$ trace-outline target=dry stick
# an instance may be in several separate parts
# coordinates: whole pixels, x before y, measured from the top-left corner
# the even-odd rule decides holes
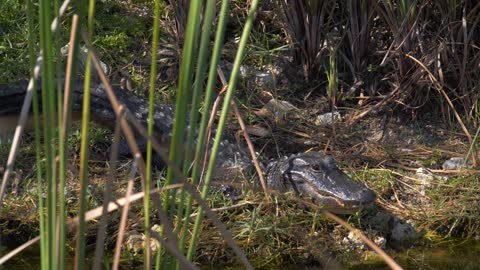
[[[107,212],[109,213],[123,207],[126,203],[130,203],[134,202],[143,198],[145,193],[143,192],[139,192],[130,196],[128,199],[124,197],[114,201],[110,202],[107,207]],[[40,236],[37,236],[13,250],[7,254],[0,258],[0,265],[4,264],[7,261],[25,249],[34,244],[40,240]],[[88,211],[85,214],[85,222],[91,221],[101,216],[103,213],[104,206],[101,206]],[[157,188],[150,190],[149,194],[154,194],[162,192],[166,190],[178,189],[183,187],[183,184],[173,184],[161,188]],[[68,220],[67,224],[71,227],[72,226],[78,225],[79,221],[78,216]]]
[[[92,59],[111,103],[114,111],[117,118],[120,118],[121,127],[134,156],[134,159],[139,169],[139,173],[141,178],[142,189],[145,193],[146,187],[145,188],[146,176],[145,163],[142,157],[134,136],[133,132],[125,118],[121,116],[120,104],[116,98],[112,88],[101,68],[100,62],[94,49],[92,48],[91,43],[86,32],[82,30],[82,36],[87,46],[89,51],[92,55]],[[169,245],[166,248],[170,251],[178,248],[178,242],[173,232],[173,227],[167,216],[163,211],[163,208],[159,198],[153,195],[152,200],[157,206],[157,213],[158,217],[164,226]],[[146,266],[149,267],[149,258],[147,258]]]
[[[2,201],[5,194],[5,190],[10,174],[13,170],[13,163],[14,163],[20,141],[30,109],[30,105],[32,104],[33,81],[38,79],[40,72],[40,66],[41,66],[43,57],[42,56],[43,52],[40,51],[37,61],[33,70],[33,75],[28,83],[27,92],[23,101],[22,109],[20,115],[14,137],[13,136],[12,146],[8,155],[7,165],[5,169],[5,173],[3,175],[2,187],[0,189],[0,211],[2,208]],[[63,16],[71,0],[65,0],[60,7],[58,14],[59,17]],[[58,25],[58,17],[55,17],[52,22],[50,26],[51,31],[53,32],[57,31]]]
[[[355,233],[360,238],[373,250],[382,257],[383,260],[388,264],[391,269],[398,270],[402,270],[403,268],[395,262],[392,258],[373,242],[368,238],[360,231],[357,229],[353,227],[342,219],[332,213],[328,211],[322,211],[326,216],[335,221],[349,230]]]
[[[0,191],[0,209],[1,211],[3,198],[6,190],[7,183],[9,179],[10,174],[13,170],[14,163],[22,134],[26,123],[30,108],[32,99],[34,82],[33,77],[29,82],[26,92],[19,119],[18,125],[17,125],[12,143],[7,162]],[[40,66],[43,58],[39,55],[34,71],[34,79],[38,78],[40,71]]]
[[[74,52],[73,48],[69,50],[67,61],[65,79],[64,93],[63,108],[63,115],[61,121],[63,121],[60,132],[61,132],[60,138],[62,138],[61,145],[65,144],[68,123],[70,99],[71,93],[71,82],[74,57]],[[65,229],[64,227],[60,230],[60,218],[65,219],[65,213],[61,213],[57,215],[57,239],[56,248],[58,257],[57,258],[57,265],[60,265],[61,255],[59,254],[60,246],[61,231]],[[71,27],[69,44],[75,44],[77,30],[78,24],[78,15],[74,14],[72,18],[72,27]],[[63,206],[58,208],[60,212],[65,210],[64,208],[64,202],[60,202]],[[59,193],[57,192],[58,196],[61,197]],[[65,157],[68,154],[64,153]],[[62,189],[60,192],[64,192]],[[57,187],[60,185],[58,183]]]
[[[382,100],[373,106],[370,107],[359,114],[355,116],[353,116],[350,120],[349,118],[349,123],[352,124],[365,116],[372,111],[378,108],[388,101],[389,100],[400,90],[400,86],[397,86],[397,87],[386,95],[384,97]]]
[[[435,77],[426,66],[414,57],[410,55],[406,54],[405,54],[408,58],[412,59],[415,62],[423,69],[427,72],[431,81],[434,85],[437,90],[438,91],[443,95],[454,114],[463,131],[467,137],[469,141],[470,145],[474,143],[472,138],[469,132],[465,126],[460,116],[456,110],[452,102],[446,93],[443,88],[443,86]],[[472,163],[473,167],[476,167],[476,159],[475,155],[472,155]]]
[[[193,197],[220,231],[227,242],[248,270],[253,268],[243,252],[233,239],[233,237],[224,225],[201,197],[194,186],[190,184],[183,174],[169,159],[164,150],[160,148],[158,142],[152,137],[152,146],[167,165],[171,167],[173,172],[183,183],[186,190],[190,192]],[[92,55],[92,60],[96,67],[97,71],[106,91],[117,117],[121,117],[121,126],[130,148],[135,155],[140,175],[142,179],[142,188],[145,182],[145,164],[141,156],[137,145],[134,138],[133,133],[125,118],[121,116],[118,107],[119,104],[107,79],[101,68],[100,62],[95,51],[92,46],[85,32],[81,32],[86,44]],[[157,206],[157,213],[161,221],[165,227],[165,232],[171,245],[173,242],[173,247],[168,245],[165,247],[170,251],[177,251],[178,245],[172,229],[171,225],[161,207],[161,203],[156,196],[152,197]],[[149,137],[144,127],[132,116],[130,119],[145,138]]]
[[[36,64],[34,68],[34,72],[33,77],[30,78],[21,112],[16,130],[14,136],[8,158],[7,163],[3,177],[2,185],[0,189],[0,211],[2,207],[2,203],[9,176],[12,171],[13,171],[13,167],[18,148],[20,144],[20,139],[23,132],[30,108],[32,99],[34,81],[38,79],[40,73],[41,63],[43,59],[42,55],[43,53],[41,50],[37,59]],[[59,17],[63,16],[71,0],[65,0],[62,4],[59,10]],[[59,18],[55,17],[51,24],[51,31],[56,32],[58,25]]]
[[[202,208],[204,211],[206,216],[209,217],[216,227],[218,228],[222,235],[238,257],[240,258],[241,262],[245,265],[247,269],[253,269],[250,264],[250,263],[240,248],[235,242],[231,233],[219,219],[206,203],[201,197],[197,190],[188,180],[173,162],[171,162],[166,151],[163,149],[155,138],[152,138],[152,147],[161,158],[164,163],[168,166],[172,168],[174,173],[176,177],[182,181],[183,188],[187,190]],[[133,125],[141,135],[145,138],[149,138],[146,128],[142,126],[136,118],[127,110],[126,112],[128,117]]]
[[[127,140],[128,144],[134,155],[134,159],[139,169],[139,173],[141,177],[142,189],[145,193],[146,187],[145,188],[146,179],[145,163],[142,157],[134,136],[133,132],[126,119],[122,115],[122,107],[118,101],[101,67],[100,62],[88,39],[86,33],[82,30],[82,35],[90,53],[92,54],[92,58],[105,89],[116,115],[120,120],[122,130]],[[162,205],[158,197],[154,196],[151,198],[157,206],[157,213],[158,217],[164,226],[168,241],[171,246],[167,247],[168,250],[176,249],[178,245],[176,238],[173,232],[173,228],[167,216],[163,211],[161,205]]]
[[[242,203],[236,204],[224,207],[214,208],[211,210],[214,212],[219,212],[226,211],[239,208],[246,206],[255,205],[260,205],[260,202],[250,201],[245,201]],[[189,217],[189,218],[193,218],[197,216],[200,213],[192,213]],[[183,218],[184,221],[187,218]]]
[[[214,125],[215,116],[224,94],[227,88],[225,85],[220,91],[212,107],[209,120],[207,126],[207,134],[205,142],[206,145],[210,145],[212,131],[213,123]],[[205,175],[205,169],[207,168],[208,156],[209,150],[207,149],[204,154],[203,160],[202,163],[202,170],[199,183],[203,184],[203,179]]]
[[[106,232],[107,219],[108,209],[108,205],[112,199],[112,186],[114,181],[116,177],[116,168],[118,152],[118,146],[120,138],[121,132],[120,127],[120,123],[118,119],[116,119],[114,133],[114,137],[112,143],[111,153],[110,154],[109,171],[103,197],[103,209],[101,217],[99,226],[97,232],[97,239],[96,244],[94,261],[93,268],[95,270],[100,270],[104,251],[104,243]]]
[[[379,247],[362,233],[357,229],[353,227],[347,223],[337,216],[326,210],[321,210],[326,216],[340,224],[344,226],[351,231],[353,231],[371,248],[380,255],[387,264],[393,269],[399,270],[402,269],[394,260]],[[232,101],[232,106],[242,129],[246,140],[256,168],[261,180],[262,186],[264,190],[265,194],[268,194],[268,189],[266,188],[265,181],[256,157],[254,149],[249,137],[248,133],[246,132],[245,125],[243,121],[236,105],[234,101]],[[223,84],[226,85],[226,81],[222,71],[219,67],[218,71]],[[387,97],[391,96],[400,88],[398,88],[389,93],[384,100],[379,103],[382,103],[385,101]]]
[[[256,170],[265,195],[268,199],[268,190],[264,176],[263,172],[257,158],[254,147],[252,143],[244,122],[240,114],[237,106],[234,100],[231,102],[231,106],[236,116],[243,133],[245,139]],[[218,66],[217,70],[224,88],[228,87],[228,83],[226,80],[223,70]]]
[[[128,198],[124,197],[110,202],[108,203],[106,212],[109,213],[123,207],[127,203],[131,203],[141,199],[145,196],[145,192],[140,192],[133,194]],[[99,217],[103,214],[104,208],[103,206],[100,206],[91,210],[90,210],[85,213],[85,221],[90,221],[95,219]],[[163,192],[167,190],[182,188],[184,184],[173,184],[161,188],[157,188],[150,190],[149,194],[154,194]],[[78,216],[69,220],[69,225],[77,225],[79,222]]]
[[[17,255],[18,254],[25,249],[34,244],[40,240],[40,236],[38,236],[26,242],[20,246],[13,250],[7,254],[0,258],[0,266],[2,265],[10,259]]]
[[[73,44],[75,44],[77,28],[78,26],[78,15],[74,14],[72,20],[72,29],[70,32],[70,41],[69,39],[70,49],[68,55],[67,62],[65,78],[66,78],[65,82],[64,91],[63,114],[63,123],[61,132],[62,132],[64,138],[65,138],[67,126],[68,112],[71,90],[71,81],[73,65],[74,57],[74,53]]]
[[[243,132],[244,137],[247,143],[248,148],[250,152],[255,167],[262,186],[263,191],[266,196],[266,198],[270,199],[270,197],[266,195],[268,195],[269,194],[263,172],[258,161],[256,153],[247,131],[246,128],[245,124],[241,116],[235,101],[231,101],[231,106],[236,116],[240,126]]]
[[[353,231],[371,248],[378,254],[382,257],[385,262],[393,269],[398,270],[402,269],[394,260],[379,247],[362,233],[362,232],[357,229],[353,227],[337,216],[326,210],[321,210],[326,216],[340,224],[344,226],[351,231]],[[262,186],[266,195],[268,191],[266,187],[260,167],[256,158],[255,152],[254,150],[248,134],[246,131],[244,123],[238,111],[238,107],[236,105],[233,100],[232,106],[242,129],[246,140],[256,168],[261,180]],[[221,69],[218,68],[221,80],[223,78],[222,82],[225,86],[226,84],[225,78]],[[388,97],[393,95],[400,87],[394,90],[382,101],[379,103],[384,103]]]
[[[122,248],[123,236],[125,231],[129,209],[129,204],[128,200],[131,195],[136,172],[136,164],[135,159],[132,165],[131,172],[127,186],[126,195],[125,197],[127,202],[122,209],[122,211],[117,239],[115,249],[112,269],[117,270],[119,265],[121,249]],[[150,248],[150,243],[146,242],[146,248]]]

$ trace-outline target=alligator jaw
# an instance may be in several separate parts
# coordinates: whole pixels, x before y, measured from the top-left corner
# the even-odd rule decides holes
[[[288,160],[288,166],[283,175],[285,188],[289,190],[293,190],[297,193],[311,197],[319,204],[337,213],[342,213],[356,210],[375,201],[376,197],[375,193],[362,184],[353,180],[337,167],[333,159],[329,156],[325,156],[319,153],[306,153],[290,157]]]

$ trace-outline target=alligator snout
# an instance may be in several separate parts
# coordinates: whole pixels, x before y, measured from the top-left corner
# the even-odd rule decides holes
[[[375,201],[376,197],[376,194],[371,190],[367,188],[363,188],[359,193],[359,199],[358,201],[363,204],[367,204],[372,202]]]
[[[338,209],[342,210],[347,209],[356,209],[375,201],[376,197],[375,193],[363,184],[355,181],[337,167],[333,158],[317,152],[310,152],[292,156],[286,160],[279,162],[276,167],[282,171],[283,185],[280,190],[286,191],[290,190],[303,195],[311,197],[321,205],[333,210]],[[270,183],[279,181],[277,177],[269,179]],[[278,185],[272,185],[277,187],[278,190]]]
[[[366,205],[373,203],[376,199],[376,195],[373,191],[368,188],[364,186],[365,187],[361,188],[356,192],[352,194],[350,194],[350,199],[339,200],[338,202],[342,205],[343,208],[350,208],[352,209],[359,208]],[[355,180],[350,180],[353,181]]]

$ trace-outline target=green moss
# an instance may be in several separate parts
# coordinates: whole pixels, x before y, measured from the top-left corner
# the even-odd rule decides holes
[[[109,55],[112,60],[116,59],[119,54],[124,57],[128,55],[127,51],[135,50],[137,45],[141,46],[143,42],[149,39],[150,29],[153,22],[146,17],[140,16],[133,11],[128,10],[127,8],[120,3],[115,1],[106,1],[104,4],[98,5],[95,29],[95,45],[102,49],[102,52]]]
[[[122,53],[129,45],[129,40],[127,35],[123,32],[118,32],[115,29],[114,33],[108,34],[103,37],[100,37],[97,41],[97,43],[102,45],[102,47],[106,50],[118,50]]]

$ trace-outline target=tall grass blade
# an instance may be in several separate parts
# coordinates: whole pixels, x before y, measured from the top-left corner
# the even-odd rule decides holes
[[[203,145],[203,135],[197,134],[197,125],[201,96],[203,92],[203,84],[207,63],[207,58],[210,41],[210,35],[214,17],[215,5],[215,0],[208,0],[205,9],[205,16],[203,20],[203,26],[201,38],[199,54],[195,76],[192,102],[189,122],[190,126],[185,149],[185,155],[183,167],[184,176],[188,174],[190,168],[190,164],[192,160],[194,143],[195,136],[199,136],[198,145]],[[192,200],[190,195],[185,202],[186,190],[182,189],[179,202],[177,218],[176,231],[181,233],[180,244],[179,249],[184,253],[186,234],[188,231],[188,217],[184,223],[184,227],[181,226],[182,220],[190,215]],[[204,105],[205,107],[205,112],[208,111],[211,101],[206,100]],[[198,166],[202,162],[196,158],[194,166]],[[193,178],[193,183],[197,183],[197,179]],[[223,40],[223,36],[219,38]],[[177,263],[177,270],[179,266]]]
[[[175,122],[174,122],[172,139],[170,149],[170,160],[174,162],[174,164],[181,165],[180,162],[184,148],[184,137],[186,124],[187,108],[191,86],[193,66],[195,62],[194,58],[195,54],[195,44],[198,38],[198,32],[200,19],[201,1],[192,1],[190,5],[185,41],[181,64],[178,91],[176,96],[177,102],[176,100]],[[171,184],[173,177],[173,173],[170,167],[167,171],[166,185]],[[164,210],[168,212],[169,201],[169,191],[165,195],[166,200],[164,206]]]
[[[80,174],[79,178],[80,182],[80,189],[79,208],[78,212],[79,218],[79,224],[77,232],[76,257],[75,269],[80,270],[84,269],[85,255],[85,213],[87,209],[86,203],[88,170],[89,144],[89,136],[90,102],[90,90],[91,76],[92,58],[91,51],[89,51],[87,57],[85,69],[83,105],[81,131],[80,165]],[[94,27],[94,20],[95,2],[94,0],[90,0],[88,6],[88,16],[87,23],[89,38],[92,38]]]
[[[152,43],[152,48],[151,71],[149,85],[149,109],[148,114],[149,119],[153,119],[154,107],[154,101],[155,81],[157,74],[157,53],[159,33],[160,9],[161,0],[155,0],[154,13],[154,19]],[[150,239],[149,229],[150,227],[150,194],[149,192],[152,186],[152,147],[153,125],[153,121],[149,121],[148,126],[148,138],[147,142],[146,165],[146,182],[145,187],[144,210],[144,231],[146,242],[149,243]],[[149,261],[150,254],[150,250],[148,247],[144,257],[145,263]],[[162,254],[158,251],[157,256],[158,260]],[[149,263],[146,263],[145,266],[149,266]]]
[[[47,237],[45,227],[44,201],[42,194],[42,175],[41,150],[39,116],[39,104],[37,92],[37,84],[36,80],[32,80],[32,105],[34,121],[35,139],[36,165],[37,188],[38,196],[38,202],[39,206],[38,208],[39,220],[40,242],[41,269],[47,269],[47,263],[46,254],[47,248],[46,241]],[[35,78],[34,71],[36,64],[35,44],[38,39],[35,30],[35,26],[34,7],[33,0],[27,0],[26,5],[27,13],[28,35],[28,43],[30,70],[31,77]],[[6,182],[5,178],[3,182]],[[1,205],[1,198],[0,203]]]
[[[78,48],[78,23],[79,19],[78,15],[74,15],[72,19],[72,26],[70,34],[69,49],[65,78],[64,95],[58,95],[64,97],[59,107],[63,107],[61,116],[60,114],[59,129],[59,181],[58,187],[59,193],[58,197],[59,211],[59,231],[58,248],[59,252],[58,257],[59,261],[58,265],[60,269],[64,269],[66,266],[66,226],[65,228],[66,212],[65,192],[66,184],[66,177],[68,148],[66,140],[68,133],[69,125],[71,116],[72,98],[73,89],[72,88],[72,83],[75,79]]]
[[[47,195],[47,224],[46,228],[47,232],[47,253],[48,261],[47,265],[55,270],[56,258],[56,192],[56,184],[55,175],[56,163],[55,158],[56,148],[51,146],[55,139],[54,129],[55,125],[55,106],[56,97],[54,89],[54,70],[53,65],[54,61],[52,41],[52,35],[50,26],[51,18],[51,2],[43,0],[39,1],[39,14],[40,46],[43,53],[42,72],[42,105],[43,121],[45,162],[47,189],[46,193]]]
[[[178,90],[176,97],[175,120],[173,125],[173,129],[169,155],[169,159],[176,165],[180,167],[182,166],[182,162],[183,154],[185,150],[184,146],[186,122],[187,116],[187,108],[191,91],[191,86],[194,63],[196,62],[196,53],[195,51],[199,33],[200,15],[201,13],[202,1],[191,1],[190,4],[186,31],[180,70]],[[173,211],[169,210],[169,206],[173,206],[175,199],[175,193],[171,193],[167,190],[164,196],[164,211],[173,216]],[[174,179],[172,168],[168,167],[165,185],[170,185]]]
[[[205,178],[205,182],[202,191],[202,198],[206,198],[209,189],[209,185],[212,178],[216,160],[223,132],[224,126],[225,125],[234,91],[236,86],[237,77],[239,73],[241,61],[242,61],[248,39],[253,23],[254,18],[259,0],[253,0],[249,11],[247,20],[239,43],[239,47],[236,55],[229,83],[225,97],[217,131],[207,170]],[[191,240],[187,255],[187,259],[191,260],[195,251],[197,236],[200,230],[200,226],[204,215],[200,214],[196,218]],[[202,209],[200,206],[197,212],[202,213]],[[246,267],[251,267],[247,261]]]

